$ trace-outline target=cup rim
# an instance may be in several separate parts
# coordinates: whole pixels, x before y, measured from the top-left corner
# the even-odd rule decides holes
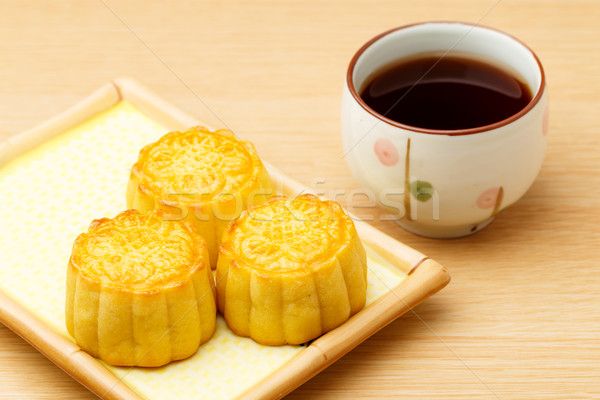
[[[376,118],[390,125],[407,130],[420,133],[436,135],[458,136],[475,134],[493,130],[509,124],[519,119],[525,115],[538,104],[545,90],[546,83],[544,69],[538,57],[532,49],[519,39],[512,35],[498,29],[479,24],[459,21],[441,20],[437,21],[426,21],[409,24],[390,29],[374,37],[361,46],[351,60],[347,70],[346,80],[348,88],[351,94],[360,106]],[[522,109],[518,112],[503,120],[490,124],[472,128],[451,130],[442,130],[416,127],[398,122],[381,115],[366,104],[357,92],[352,79],[353,73],[358,60],[369,47],[382,38],[397,31],[425,24],[458,24],[490,30],[506,36],[515,41],[531,53],[538,66],[541,77],[539,88],[530,102]]]

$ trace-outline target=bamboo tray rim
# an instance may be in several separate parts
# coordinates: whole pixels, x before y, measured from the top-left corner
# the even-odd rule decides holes
[[[318,338],[273,373],[244,392],[238,399],[252,399],[281,398],[331,364],[386,325],[447,285],[451,277],[443,266],[421,253],[390,237],[363,221],[353,218],[362,241],[375,252],[408,275],[403,281],[336,329]],[[191,126],[204,124],[192,116],[182,111],[131,78],[118,78],[104,85],[83,100],[59,115],[31,129],[0,142],[0,168],[13,159],[44,142],[81,123],[123,100],[129,101],[147,116],[170,129],[185,129]],[[143,398],[98,361],[48,325],[0,288],[0,321],[28,342],[62,369],[90,390],[103,398],[126,400],[138,400]],[[310,190],[263,160],[272,180],[284,194],[291,196]]]

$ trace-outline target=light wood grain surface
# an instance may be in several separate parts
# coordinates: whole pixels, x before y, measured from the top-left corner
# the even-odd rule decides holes
[[[366,205],[363,199],[348,196],[356,186],[342,158],[339,124],[340,95],[347,64],[356,49],[375,34],[392,27],[418,21],[446,19],[483,23],[515,34],[535,50],[545,66],[550,92],[550,130],[547,154],[539,177],[523,199],[500,215],[488,228],[470,237],[452,240],[435,240],[413,236],[389,221],[378,221],[379,211],[367,208],[352,209],[385,232],[441,262],[454,277],[447,288],[384,329],[286,398],[345,399],[371,398],[444,399],[600,399],[600,110],[600,4],[597,0],[313,1],[292,2],[274,1],[58,1],[0,0],[0,141],[45,120],[72,105],[104,83],[124,74],[137,78],[176,105],[214,126],[226,126],[255,144],[261,156],[301,182],[330,194],[342,193],[337,199]],[[5,327],[0,325],[0,398],[91,399],[96,397]]]

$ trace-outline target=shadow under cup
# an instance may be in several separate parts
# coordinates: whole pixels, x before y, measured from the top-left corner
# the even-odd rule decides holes
[[[355,55],[349,65],[342,101],[342,135],[345,158],[353,175],[360,185],[372,191],[381,205],[396,217],[398,223],[407,230],[428,237],[447,238],[464,236],[482,229],[501,211],[518,200],[530,187],[540,170],[545,150],[548,124],[547,93],[543,69],[539,60],[532,50],[513,37],[494,29],[457,22],[431,22],[400,27],[384,33],[367,42]],[[459,130],[434,130],[409,126],[389,119],[371,109],[358,94],[370,77],[381,68],[417,54],[433,52],[464,54],[468,53],[515,71],[531,90],[532,100],[519,112],[504,120],[485,126]]]

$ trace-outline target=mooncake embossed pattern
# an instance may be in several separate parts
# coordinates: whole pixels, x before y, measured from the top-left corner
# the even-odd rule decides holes
[[[272,193],[269,177],[252,144],[248,142],[237,140],[231,131],[223,129],[212,132],[202,127],[194,127],[184,132],[170,132],[157,141],[146,146],[140,151],[138,161],[132,166],[127,192],[127,206],[144,212],[157,208],[169,214],[171,219],[184,220],[193,224],[206,240],[213,269],[216,265],[219,244],[222,232],[230,221],[238,217],[243,209],[266,201]]]
[[[218,307],[232,330],[239,335],[250,337],[259,343],[271,345],[298,344],[309,341],[339,326],[365,305],[367,281],[366,254],[356,232],[353,222],[337,202],[323,201],[312,195],[305,194],[295,198],[277,197],[244,212],[224,233],[217,269]]]
[[[186,358],[194,354],[200,345],[211,338],[215,329],[216,314],[214,281],[210,269],[206,244],[191,225],[167,220],[161,211],[156,210],[143,214],[136,210],[127,210],[112,218],[93,220],[87,232],[81,234],[75,239],[67,273],[66,323],[69,332],[80,346],[89,353],[113,365],[161,366],[172,361]]]

